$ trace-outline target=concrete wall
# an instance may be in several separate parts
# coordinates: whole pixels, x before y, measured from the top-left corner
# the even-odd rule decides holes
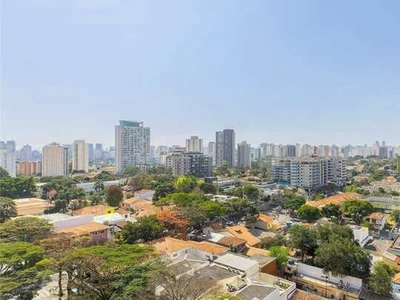
[[[323,280],[323,276],[327,276],[323,272],[321,268],[310,266],[299,262],[298,267],[298,274],[303,274],[310,277],[315,278],[319,280]],[[342,279],[343,283],[349,283],[351,288],[355,289],[360,290],[362,286],[362,281],[361,279],[349,276],[346,276],[342,278],[329,275],[328,282],[338,284]]]

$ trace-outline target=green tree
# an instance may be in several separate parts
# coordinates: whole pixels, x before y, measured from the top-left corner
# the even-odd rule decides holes
[[[216,185],[212,183],[202,182],[199,187],[202,192],[206,194],[215,194],[217,193],[217,189]]]
[[[102,179],[101,178],[97,178],[95,181],[94,186],[94,190],[99,194],[103,191],[105,187],[104,188],[104,183]]]
[[[352,241],[335,236],[334,236],[328,240],[330,241],[321,244],[316,251],[316,254],[314,260],[315,264],[323,269],[325,273],[331,272],[332,275],[337,276],[353,276],[359,278],[365,279],[368,277],[371,263],[368,253],[361,248],[358,244]]]
[[[32,197],[36,191],[36,187],[34,181],[32,177],[4,177],[0,179],[0,197],[5,197],[13,199],[21,198],[25,198]]]
[[[53,226],[46,220],[41,218],[35,217],[21,217],[10,220],[0,225],[0,240],[14,241],[33,242],[42,239],[48,236]]]
[[[317,247],[318,249],[317,232],[314,230],[302,225],[293,225],[289,230],[290,236],[290,240],[293,247],[302,251],[302,260],[304,260],[305,255],[314,257]]]
[[[282,246],[274,246],[269,249],[269,256],[277,258],[276,259],[276,263],[280,274],[282,275],[287,262],[289,257],[289,253],[286,247]]]
[[[301,205],[305,204],[305,198],[301,195],[296,195],[298,194],[291,196],[290,196],[286,199],[283,202],[283,208],[288,209],[294,211],[301,207]]]
[[[154,260],[154,249],[148,246],[130,245],[108,246],[104,245],[81,248],[75,248],[68,252],[63,259],[64,269],[68,275],[67,291],[69,300],[75,293],[79,298],[90,299],[108,300],[127,299],[136,299],[137,294],[142,290],[146,289],[150,273],[159,267],[159,263]]]
[[[318,236],[318,240],[322,243],[327,242],[334,237],[339,237],[345,239],[349,241],[353,241],[354,237],[353,232],[351,228],[347,226],[343,226],[334,224],[335,225],[322,225],[318,227],[317,232]]]
[[[50,260],[46,259],[44,250],[39,246],[24,242],[18,242],[14,243],[0,243],[0,268],[1,272],[0,289],[0,295],[2,295],[2,299],[10,299],[15,297],[18,299],[25,300],[32,299],[36,293],[41,287],[41,285],[51,273],[49,270]]]
[[[243,188],[243,192],[246,198],[252,201],[255,201],[259,199],[261,194],[259,189],[255,187],[252,185],[245,185]]]
[[[9,177],[9,174],[4,168],[0,167],[0,179],[2,178]]]
[[[396,224],[399,223],[400,219],[400,210],[396,209],[392,211],[391,214],[392,219],[394,220]]]
[[[338,220],[342,217],[341,216],[340,206],[333,204],[328,204],[322,208],[322,213],[325,217],[334,219]]]
[[[140,172],[141,172],[140,168],[139,168],[135,166],[129,166],[124,169],[123,174],[125,176],[134,176]]]
[[[310,205],[304,204],[297,210],[297,215],[301,220],[305,220],[309,222],[314,222],[320,218],[322,217],[322,215],[319,209]]]
[[[136,223],[127,222],[119,234],[119,239],[125,243],[132,244],[138,241],[143,241],[145,242],[161,238],[165,229],[164,225],[159,221],[155,215],[150,216],[145,216],[137,219]]]
[[[193,190],[197,187],[198,187],[197,179],[193,176],[191,175],[188,175],[184,176],[179,176],[176,180],[174,184],[176,191],[184,193],[188,193],[193,192]]]
[[[0,223],[3,223],[8,220],[12,218],[17,216],[17,213],[16,206],[13,200],[9,198],[4,197],[0,197]]]
[[[396,269],[381,261],[375,263],[372,271],[369,278],[369,287],[376,293],[384,296],[391,297],[392,287],[391,281],[396,272]]]
[[[216,168],[214,173],[217,175],[224,176],[230,176],[230,171],[229,167],[227,163],[222,163],[221,165]]]
[[[260,247],[267,250],[271,248],[271,247],[282,246],[286,246],[288,245],[288,241],[284,235],[280,234],[277,234],[273,237],[266,237],[261,239]]]
[[[373,207],[371,203],[365,200],[358,200],[354,199],[356,200],[347,200],[342,204],[341,209],[344,214],[349,214],[354,222],[357,224],[361,224],[361,223],[365,217],[372,213],[373,209]]]
[[[107,204],[113,207],[118,207],[120,203],[123,199],[123,193],[120,187],[115,185],[111,185],[107,190],[106,200]]]
[[[155,188],[155,192],[153,196],[153,200],[154,202],[162,198],[164,198],[170,194],[174,193],[176,191],[173,185],[174,184],[167,183],[165,184],[157,184]]]
[[[128,184],[128,185],[132,187],[133,191],[136,191],[144,189],[153,189],[154,187],[154,183],[153,176],[149,174],[146,172],[140,172],[133,177],[129,179]]]
[[[236,199],[231,199],[224,203],[227,218],[231,220],[235,223],[237,224],[241,219],[250,216],[254,216],[258,214],[259,212],[258,210],[252,202],[246,199],[238,198]]]

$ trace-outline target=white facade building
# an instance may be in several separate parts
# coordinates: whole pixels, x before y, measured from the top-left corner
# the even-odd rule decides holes
[[[191,136],[190,139],[186,139],[186,151],[189,152],[196,152],[203,153],[203,139],[201,139],[197,136]]]
[[[145,170],[150,164],[150,127],[143,127],[143,122],[129,121],[121,120],[115,128],[115,156],[116,172],[119,173],[123,172],[126,167],[135,166]]]
[[[11,177],[15,177],[16,175],[16,161],[17,157],[16,156],[16,152],[9,151],[6,149],[0,149],[0,167],[1,167],[6,170]]]
[[[73,144],[72,157],[72,170],[75,171],[81,171],[88,172],[89,166],[89,159],[88,144],[83,140],[75,140]]]
[[[63,147],[57,143],[53,143],[43,147],[42,168],[42,177],[50,177],[67,176],[68,172],[68,149]]]

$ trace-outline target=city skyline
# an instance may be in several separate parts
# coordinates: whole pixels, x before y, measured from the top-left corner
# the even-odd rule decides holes
[[[399,1],[388,1],[383,5],[371,1],[298,3],[255,1],[244,6],[240,2],[228,1],[209,4],[188,1],[180,4],[162,3],[154,6],[147,2],[102,1],[32,1],[21,5],[14,1],[2,1],[1,110],[0,139],[21,141],[38,147],[55,141],[64,143],[79,139],[113,145],[113,125],[120,119],[143,120],[152,130],[152,145],[183,144],[188,136],[197,135],[210,142],[218,128],[234,128],[239,140],[245,140],[253,145],[270,141],[283,144],[293,142],[316,144],[362,144],[385,139],[389,145],[399,143],[400,111],[399,91],[400,73],[400,40],[398,12],[400,8]]]

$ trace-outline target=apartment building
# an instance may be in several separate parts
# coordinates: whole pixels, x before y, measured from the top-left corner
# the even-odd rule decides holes
[[[186,139],[186,152],[196,152],[203,153],[203,139],[201,139],[197,136],[192,136],[188,139]]]
[[[68,149],[63,147],[59,144],[55,143],[50,144],[43,147],[42,171],[42,177],[56,177],[61,176],[63,177],[68,175]]]
[[[235,167],[235,157],[236,153],[235,144],[235,131],[231,129],[224,129],[226,130],[216,132],[216,165],[218,166],[223,163],[227,163],[230,168]]]
[[[275,179],[282,182],[286,182],[293,186],[298,186],[308,190],[313,190],[329,183],[333,183],[342,186],[345,184],[347,178],[346,169],[346,163],[343,159],[328,157],[328,158],[312,156],[311,157],[293,158],[282,158],[274,159],[272,163],[272,174]]]
[[[169,154],[166,158],[166,165],[172,168],[172,172],[174,176],[185,175],[190,174],[200,178],[205,177],[211,176],[212,170],[212,159],[211,157],[198,152],[190,152],[186,153],[180,152],[176,152]]]
[[[89,168],[89,153],[88,144],[83,140],[75,140],[73,144],[72,157],[72,170],[75,171],[81,171],[88,172]]]
[[[143,127],[143,122],[121,120],[117,126],[115,126],[115,158],[116,172],[120,173],[124,171],[126,167],[135,166],[145,170],[150,164],[150,127]]]

